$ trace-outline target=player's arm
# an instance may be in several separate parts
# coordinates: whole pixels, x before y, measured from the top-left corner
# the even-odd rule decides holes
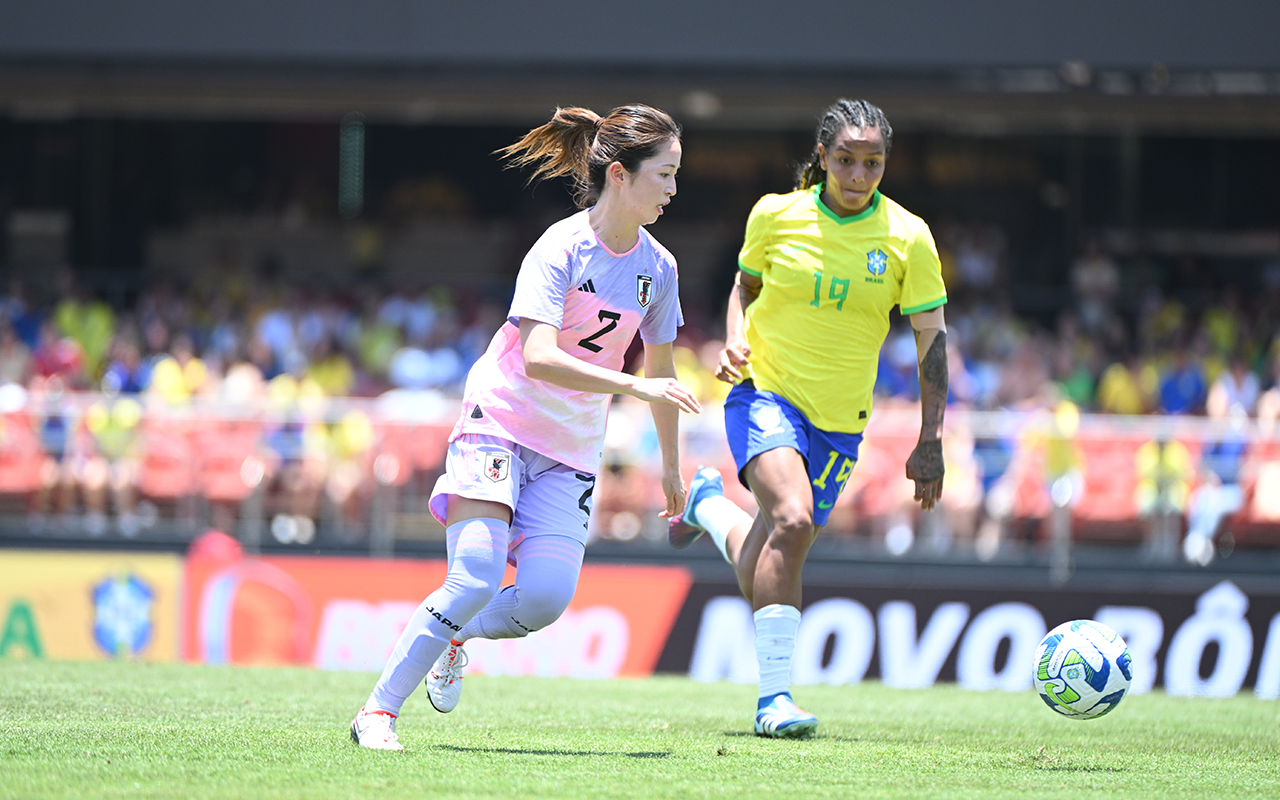
[[[915,498],[925,510],[932,509],[942,493],[944,471],[942,441],[943,421],[948,393],[949,379],[946,345],[946,331],[943,306],[909,316],[916,340],[921,398],[921,429],[918,442],[906,464],[906,476],[915,482]]]
[[[669,404],[689,413],[700,413],[700,405],[693,392],[671,377],[638,377],[589,363],[573,356],[561,349],[558,342],[559,329],[550,324],[526,318],[520,318],[520,332],[525,372],[529,377],[571,390],[604,394],[627,394],[655,404]]]
[[[680,470],[678,431],[679,411],[675,406],[669,404],[651,403],[650,407],[653,416],[662,458],[662,472],[661,483],[666,501],[666,508],[659,516],[669,517],[683,512],[687,497]],[[644,347],[644,372],[647,377],[675,379],[676,375],[672,343],[653,345],[646,343]]]
[[[750,350],[745,338],[745,313],[748,306],[758,298],[763,284],[762,277],[740,270],[737,274],[734,286],[729,297],[726,315],[726,335],[725,346],[721,354],[716,375],[720,380],[731,383],[738,383],[743,379],[741,368],[749,364]]]

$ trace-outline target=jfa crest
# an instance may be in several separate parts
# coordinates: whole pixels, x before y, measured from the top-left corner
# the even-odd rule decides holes
[[[873,275],[878,277],[883,275],[886,272],[888,259],[886,254],[879,249],[867,253],[868,260],[867,267],[868,271]]]
[[[652,276],[646,274],[644,275],[637,275],[637,299],[641,308],[647,308],[651,301],[653,280]]]
[[[493,482],[499,482],[505,480],[509,473],[510,455],[505,453],[487,453],[485,456],[486,460],[485,465],[485,476]]]

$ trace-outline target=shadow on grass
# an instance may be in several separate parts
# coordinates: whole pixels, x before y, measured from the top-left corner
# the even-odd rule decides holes
[[[818,733],[806,738],[780,737],[773,737],[761,736],[751,731],[722,731],[720,735],[731,738],[744,738],[799,742],[810,742],[816,740],[843,742],[862,741],[855,737],[838,736]]]
[[[523,748],[489,747],[468,747],[452,745],[438,745],[436,749],[450,750],[455,752],[505,754],[544,756],[570,756],[574,757],[589,756],[623,756],[639,759],[658,759],[670,757],[670,752],[641,751],[625,753],[621,752],[535,749]]]
[[[1053,771],[1068,772],[1091,773],[1124,773],[1128,771],[1126,768],[1094,766],[1070,765],[1033,764],[1031,767],[1039,771]]]
[[[1127,768],[1111,766],[1098,766],[1077,764],[1061,763],[1061,759],[1049,751],[1047,745],[1040,747],[1038,751],[1029,757],[1029,767],[1042,771],[1078,772],[1083,773],[1120,773],[1127,772]]]

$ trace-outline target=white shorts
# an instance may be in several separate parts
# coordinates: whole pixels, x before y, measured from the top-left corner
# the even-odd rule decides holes
[[[514,548],[526,538],[542,535],[557,535],[575,538],[585,545],[596,475],[580,471],[500,437],[478,434],[463,434],[449,444],[444,473],[436,482],[429,503],[432,514],[442,524],[446,524],[448,495],[505,504],[513,511],[510,548]]]

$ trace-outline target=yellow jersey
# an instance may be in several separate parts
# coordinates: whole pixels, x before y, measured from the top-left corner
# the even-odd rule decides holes
[[[763,196],[751,211],[739,260],[739,269],[764,281],[758,297],[746,308],[745,335],[751,350],[750,365],[743,376],[753,379],[758,388],[782,395],[823,431],[861,433],[869,421],[880,350],[889,330],[889,312],[897,305],[905,316],[943,306],[947,299],[937,249],[927,224],[892,200],[875,191],[870,207],[860,214],[841,218],[827,208],[820,198],[822,183],[810,189]]]

